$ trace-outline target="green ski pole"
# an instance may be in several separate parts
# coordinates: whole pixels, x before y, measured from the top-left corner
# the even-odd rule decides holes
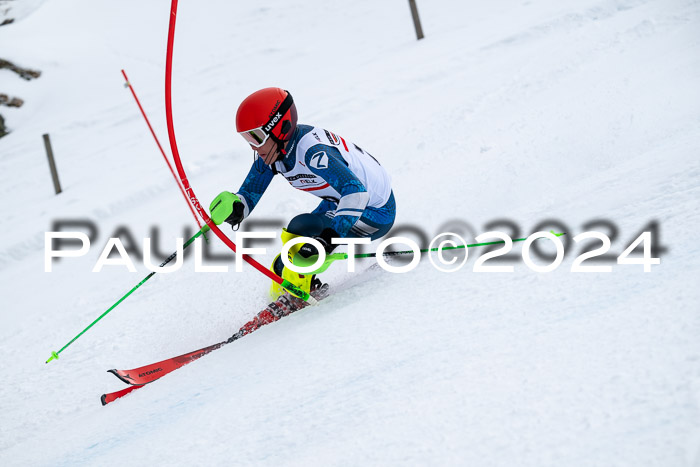
[[[500,244],[504,244],[504,241],[496,241],[492,242],[487,242],[439,248],[423,249],[418,250],[422,253],[441,250],[452,250],[485,246]],[[325,271],[334,261],[347,259],[350,256],[346,253],[337,253],[327,255],[325,262],[319,269],[309,274],[319,274]],[[304,267],[311,265],[314,261],[302,258],[298,258],[299,254],[294,257],[294,265]],[[405,251],[386,252],[381,256],[394,256],[408,254],[413,254],[414,250],[403,250]],[[353,258],[362,258],[377,257],[376,253],[355,254]],[[511,240],[514,242],[526,241],[528,237]],[[558,237],[565,235],[565,233],[556,233],[552,230],[551,233]]]
[[[426,249],[421,249],[420,252],[423,253],[441,250],[451,250],[485,246],[500,244],[504,244],[504,241],[496,241],[492,242],[489,242],[461,245],[449,247]],[[413,253],[412,249],[407,251],[387,252],[382,255],[384,256],[393,256]],[[368,253],[366,254],[356,254],[354,258],[376,257],[376,253]],[[526,238],[513,239],[512,242],[518,242],[527,240],[527,236]],[[551,230],[552,234],[558,237],[566,234],[564,233],[560,233],[558,234]]]
[[[51,352],[51,357],[44,363],[48,363],[53,360],[59,358],[59,354],[63,351],[111,311],[154,275],[157,273],[153,270],[141,281],[109,308],[58,351]],[[186,242],[183,246],[183,251],[196,240],[196,238],[210,230],[209,226],[205,225]],[[177,256],[177,250],[165,260],[159,267],[163,267],[164,266]]]

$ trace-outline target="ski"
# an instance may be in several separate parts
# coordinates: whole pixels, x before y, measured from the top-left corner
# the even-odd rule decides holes
[[[188,353],[161,361],[130,370],[123,370],[111,369],[107,370],[128,385],[142,385],[153,381],[215,350],[229,342],[227,340],[219,343]]]
[[[234,334],[226,340],[182,355],[128,370],[112,369],[108,371],[125,383],[132,386],[124,390],[102,396],[103,406],[127,394],[133,390],[158,379],[171,372],[229,343],[233,342],[265,325],[276,321],[307,306],[308,303],[296,297],[286,294],[268,305],[251,320],[246,323]],[[328,296],[328,286],[324,285],[312,293],[315,299],[320,301]]]
[[[130,386],[122,390],[111,393],[103,394],[101,397],[101,401],[103,406],[108,404],[119,398],[120,398],[133,391],[144,386],[142,385],[135,386]]]

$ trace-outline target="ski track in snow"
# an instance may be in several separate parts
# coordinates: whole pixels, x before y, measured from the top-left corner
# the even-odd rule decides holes
[[[479,251],[472,251],[463,271],[440,274],[425,260],[410,274],[388,274],[366,259],[354,275],[337,268],[323,275],[335,292],[318,307],[306,308],[219,350],[106,407],[99,405],[99,395],[124,387],[106,369],[131,368],[190,351],[227,338],[266,304],[268,283],[255,272],[195,275],[191,258],[177,274],[157,275],[47,366],[44,360],[149,273],[140,263],[136,274],[108,266],[101,275],[90,272],[109,234],[126,225],[138,240],[157,225],[163,253],[174,248],[173,237],[195,224],[120,76],[125,68],[163,145],[167,148],[163,101],[163,76],[169,2],[18,1],[16,23],[0,28],[3,58],[43,72],[29,83],[0,70],[0,90],[27,102],[21,109],[1,108],[11,134],[0,140],[0,184],[2,319],[0,346],[5,374],[0,401],[0,465],[287,465],[700,466],[700,305],[699,278],[700,184],[700,1],[588,0],[576,3],[501,0],[480,5],[453,1],[418,2],[426,39],[415,42],[408,9],[403,2],[308,2],[302,7],[277,0],[262,5],[212,1],[205,8],[181,1],[175,45],[173,100],[179,148],[192,186],[204,206],[221,190],[237,188],[250,167],[251,153],[234,133],[235,106],[250,92],[263,86],[280,85],[293,92],[302,121],[334,130],[371,151],[389,169],[398,205],[397,224],[416,224],[432,236],[448,223],[479,234],[495,219],[513,219],[526,235],[544,218],[564,221],[571,239],[592,219],[610,219],[620,230],[610,252],[617,256],[652,219],[658,221],[665,253],[649,274],[639,266],[615,265],[609,274],[571,274],[578,246],[553,273],[537,274],[518,262],[514,273],[478,274],[471,271]],[[53,219],[92,219],[101,231],[88,256],[55,262],[52,273],[44,273],[43,238]],[[254,219],[284,219],[313,208],[317,202],[276,179],[254,212]],[[53,197],[40,134],[50,132],[64,193]],[[268,265],[275,254],[271,247],[259,260]],[[214,252],[226,252],[215,238]],[[260,31],[284,31],[272,37]]]

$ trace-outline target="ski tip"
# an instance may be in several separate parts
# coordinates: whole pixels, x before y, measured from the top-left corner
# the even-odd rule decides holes
[[[124,380],[119,373],[117,369],[111,369],[107,370],[107,372],[112,374],[121,380],[125,382],[128,382]]]
[[[134,381],[129,381],[129,374],[127,373],[123,375],[116,369],[109,369],[111,370],[107,370],[107,372],[112,374],[126,384],[133,386],[135,385]]]
[[[101,397],[101,402],[102,406],[103,406],[107,405],[106,398],[106,394],[103,394]]]

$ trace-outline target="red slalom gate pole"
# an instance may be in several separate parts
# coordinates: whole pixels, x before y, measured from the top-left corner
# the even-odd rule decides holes
[[[144,118],[151,133],[168,167],[190,210],[200,230],[203,228],[181,185],[166,155],[142,106],[126,74],[123,68],[121,72],[126,82],[126,86],[130,89],[132,95],[141,113]]]
[[[176,19],[178,0],[172,0],[168,33],[165,76],[165,99],[166,117],[169,141],[174,160],[182,185],[192,204],[202,218],[211,229],[232,251],[236,252],[236,246],[218,227],[209,216],[198,200],[188,180],[181,161],[176,141],[172,113],[171,90],[172,60]],[[242,255],[244,260],[267,277],[280,285],[294,295],[314,305],[319,302],[308,293],[298,288],[288,281],[283,279],[248,255]]]

